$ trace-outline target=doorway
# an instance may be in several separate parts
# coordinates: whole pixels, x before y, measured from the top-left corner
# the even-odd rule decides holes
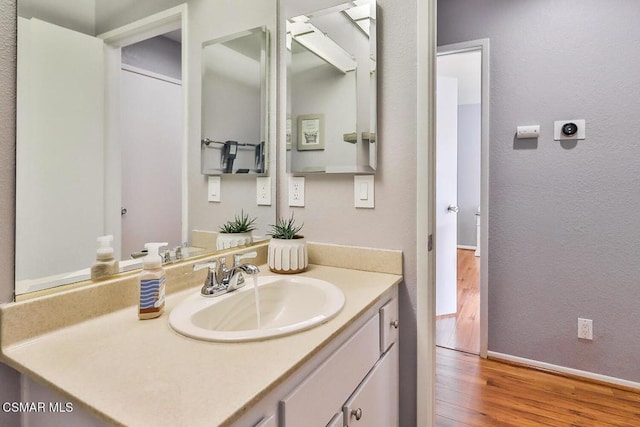
[[[167,61],[168,50],[166,44],[171,41],[182,45],[187,31],[187,5],[183,4],[97,36],[105,42],[106,85],[109,89],[106,104],[106,139],[110,142],[106,146],[106,206],[105,229],[113,230],[115,255],[121,259],[129,259],[132,252],[141,250],[145,242],[162,240],[176,246],[188,239],[187,216],[187,126],[188,62],[186,58],[187,48],[180,49],[171,61]],[[143,218],[153,216],[156,224],[152,231],[148,220],[141,226],[128,227],[125,223],[138,209],[130,210],[130,206],[123,205],[127,190],[132,190],[134,200],[144,193],[159,191],[163,196],[151,195],[167,206],[164,194],[170,188],[176,196],[171,205],[178,207],[169,213],[173,225],[177,216],[180,226],[169,235],[163,231],[163,221],[154,212],[159,209],[148,205],[144,207]],[[149,164],[155,165],[152,182],[137,189],[130,188],[126,170],[121,160],[126,150],[131,149],[126,140],[138,142],[144,138],[148,144],[136,148],[141,152],[129,170],[137,168],[145,174]],[[150,231],[153,236],[141,236],[132,243],[125,244],[127,230]],[[132,49],[128,59],[137,58],[138,64],[131,65],[131,61],[125,61],[123,57],[125,49]],[[170,133],[157,124],[166,125],[169,117],[173,125]],[[150,54],[147,44],[155,45],[154,54]],[[137,94],[135,100],[129,98],[134,87]],[[171,148],[161,143],[168,138],[171,142]],[[156,69],[139,65],[155,63]],[[165,165],[160,165],[159,158],[166,159]],[[158,52],[163,52],[164,60],[157,56]],[[170,157],[171,168],[167,166]],[[146,52],[141,55],[140,48]],[[125,108],[130,109],[123,114]]]
[[[482,41],[438,47],[436,87],[436,178],[435,200],[436,254],[436,304],[435,345],[475,354],[481,353],[480,324],[480,243],[480,216],[481,195],[483,110],[483,71],[482,67],[483,53]]]

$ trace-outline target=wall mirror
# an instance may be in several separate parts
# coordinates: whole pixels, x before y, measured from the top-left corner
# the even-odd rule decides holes
[[[131,259],[149,241],[167,241],[170,249],[181,245],[184,258],[216,251],[210,241],[220,225],[242,209],[258,219],[257,223],[264,228],[275,219],[275,206],[255,206],[255,182],[244,179],[234,181],[222,203],[207,202],[206,177],[201,174],[201,50],[204,42],[251,28],[265,29],[256,33],[265,34],[276,25],[276,3],[266,2],[250,9],[251,0],[238,0],[231,9],[225,0],[178,1],[174,0],[18,0],[16,239],[16,295],[27,293],[87,279],[96,253],[98,236],[114,235],[113,248],[123,271],[138,268],[141,259]],[[262,142],[263,170],[267,169],[271,127],[264,117],[254,141]],[[270,81],[268,87],[260,92],[261,102],[269,106],[274,98]]]
[[[267,157],[265,138],[268,134],[267,124],[268,54],[268,33],[265,27],[260,27],[202,43],[202,134],[201,146],[202,174],[215,175],[230,173],[243,174],[262,174],[266,173]]]
[[[287,155],[287,172],[292,173],[370,173],[375,171],[377,165],[376,114],[376,0],[356,0],[331,8],[295,16],[288,17],[286,21],[287,101],[286,135]]]

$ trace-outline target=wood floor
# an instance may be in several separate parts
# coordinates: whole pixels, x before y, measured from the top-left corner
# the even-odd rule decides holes
[[[478,356],[442,348],[436,348],[436,427],[452,427],[515,426],[519,427],[538,426],[597,426],[640,427],[640,392],[620,389],[582,381],[524,367],[510,365],[493,360],[482,359]]]
[[[457,286],[458,310],[456,314],[436,317],[436,345],[469,353],[480,354],[480,321],[479,317],[480,307],[479,287],[480,277],[480,258],[476,257],[473,250],[457,249],[458,261],[458,282]]]

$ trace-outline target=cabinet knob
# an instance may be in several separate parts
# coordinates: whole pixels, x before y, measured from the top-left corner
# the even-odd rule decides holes
[[[391,322],[391,326],[395,328],[396,329],[400,328],[399,327],[399,321],[397,320],[395,320]]]
[[[361,408],[357,408],[357,409],[351,411],[351,413],[355,418],[355,419],[359,421],[362,417],[362,412],[363,412]]]

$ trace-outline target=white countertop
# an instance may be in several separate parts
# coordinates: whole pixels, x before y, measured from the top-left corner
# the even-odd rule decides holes
[[[240,343],[217,343],[200,341],[184,337],[171,330],[168,324],[169,313],[179,302],[200,289],[193,288],[170,295],[166,298],[166,311],[160,318],[141,321],[137,319],[137,306],[130,307],[41,335],[3,349],[3,359],[9,365],[79,402],[98,417],[110,423],[132,426],[228,425],[273,389],[341,332],[402,279],[396,274],[379,273],[316,265],[311,265],[303,275],[330,281],[343,290],[346,300],[343,310],[332,320],[311,330],[267,341]]]

